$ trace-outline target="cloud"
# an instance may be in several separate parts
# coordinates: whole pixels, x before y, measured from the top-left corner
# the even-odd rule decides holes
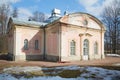
[[[84,6],[91,6],[95,4],[95,2],[96,4],[98,0],[79,0],[80,4],[82,4]]]
[[[79,4],[83,6],[87,12],[88,13],[92,14],[97,17],[99,17],[101,13],[105,6],[110,5],[110,3],[114,0],[79,0]]]
[[[16,3],[22,1],[20,0],[8,0],[12,3]]]
[[[22,1],[20,0],[0,0],[0,4],[12,3],[12,4]]]
[[[18,9],[18,15],[19,13],[18,18],[29,20],[28,19],[29,17],[33,15],[31,11],[29,9],[25,8],[21,8],[23,7],[19,8]]]
[[[115,0],[105,0],[103,3],[103,7],[110,5],[111,5],[111,3]]]
[[[34,11],[39,10],[39,6],[37,5],[33,5],[29,7],[27,7],[28,9],[33,11],[34,13]]]

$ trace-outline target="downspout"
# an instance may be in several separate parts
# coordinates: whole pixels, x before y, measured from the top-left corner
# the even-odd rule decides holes
[[[59,62],[61,62],[61,48],[62,50],[61,45],[62,42],[61,37],[61,33],[62,35],[61,28],[61,24],[60,22],[59,30],[58,35],[59,33]]]
[[[16,28],[14,26],[14,30],[13,33],[14,31],[13,40],[14,40],[13,43],[13,61],[15,61],[16,49]]]
[[[44,44],[42,45],[44,45],[43,56],[43,60],[47,59],[46,58],[46,34],[45,27],[43,27],[43,33],[44,37],[43,35],[44,39],[43,37]]]
[[[102,41],[103,43],[102,38],[102,27],[101,30],[101,60],[103,56],[102,49]]]

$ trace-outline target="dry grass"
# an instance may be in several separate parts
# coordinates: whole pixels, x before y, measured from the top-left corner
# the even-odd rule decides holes
[[[84,73],[79,71],[79,70],[63,70],[63,71],[57,74],[59,76],[65,78],[75,78],[79,76],[80,76],[80,74]]]

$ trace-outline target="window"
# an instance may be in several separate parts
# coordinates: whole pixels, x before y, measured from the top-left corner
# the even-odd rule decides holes
[[[85,38],[83,45],[83,53],[84,55],[88,55],[89,51],[89,41],[86,39]]]
[[[71,55],[75,55],[75,41],[73,39],[70,43],[70,53]]]
[[[35,40],[35,48],[36,50],[39,49],[39,44],[38,40]]]
[[[24,50],[28,50],[28,40],[26,38],[24,41]]]
[[[94,44],[94,54],[98,54],[98,43],[96,41]]]

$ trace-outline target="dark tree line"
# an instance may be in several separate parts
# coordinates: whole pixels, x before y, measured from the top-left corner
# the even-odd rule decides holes
[[[114,0],[114,1],[104,8],[102,15],[102,21],[103,21],[105,25],[107,30],[105,34],[105,51],[109,53],[116,53],[120,54],[120,0]]]

